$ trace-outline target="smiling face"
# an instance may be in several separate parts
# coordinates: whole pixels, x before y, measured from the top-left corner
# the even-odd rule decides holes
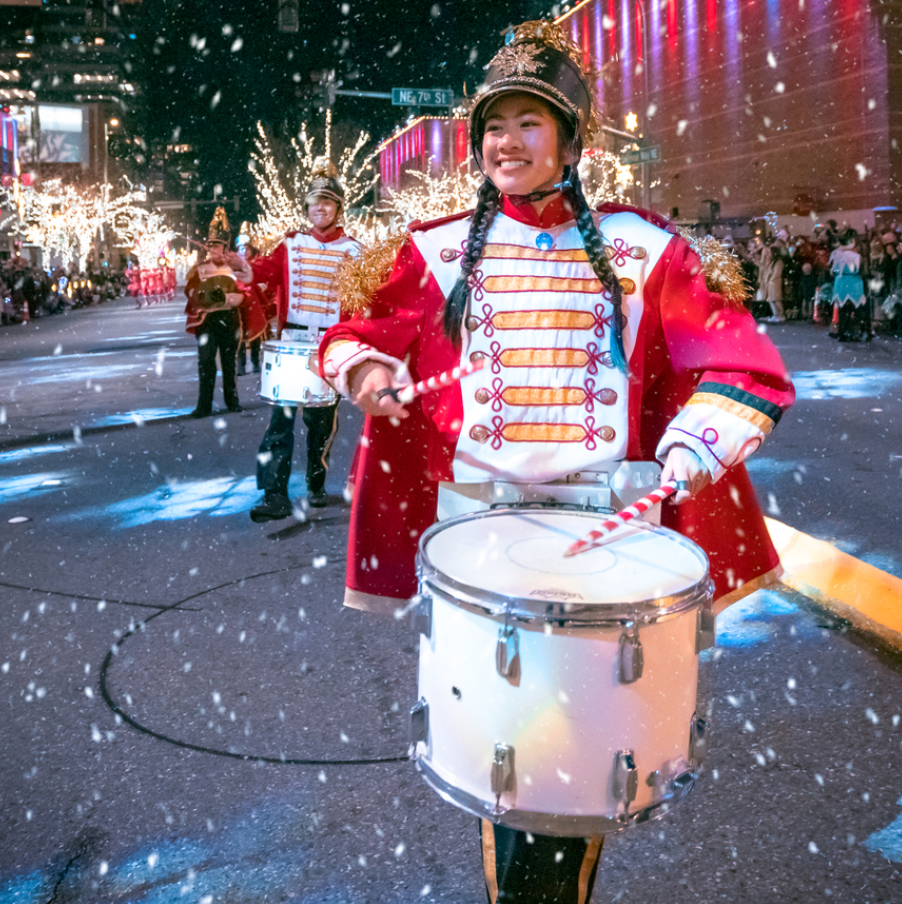
[[[503,194],[524,195],[549,189],[561,181],[564,164],[569,162],[569,155],[565,156],[561,146],[558,121],[550,104],[532,94],[517,92],[503,95],[489,107],[486,114],[482,146],[485,174]]]
[[[324,195],[315,195],[310,198],[307,208],[307,217],[316,229],[321,233],[326,231],[334,225],[338,217],[339,208],[337,203],[332,199]]]

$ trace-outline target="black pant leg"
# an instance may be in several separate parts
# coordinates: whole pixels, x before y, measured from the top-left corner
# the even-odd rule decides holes
[[[297,407],[274,405],[272,411],[271,420],[258,451],[256,474],[258,489],[287,496],[294,445],[294,435]]]
[[[481,820],[481,829],[485,878],[490,904],[587,904],[592,894],[603,844],[603,836],[564,838],[532,834],[492,824],[487,820]]]
[[[236,361],[238,344],[241,337],[240,316],[237,310],[223,311],[219,338],[220,362],[223,379],[223,393],[227,407],[237,407],[239,403],[236,375]]]
[[[211,328],[213,324],[209,323],[210,314],[196,330],[196,336],[198,351],[198,365],[199,387],[197,410],[204,412],[211,412],[213,400],[216,374],[216,355],[217,345],[215,339],[215,333]]]
[[[838,327],[838,334],[840,339],[846,341],[856,338],[854,334],[856,311],[854,304],[850,301],[844,301],[839,308]]]
[[[330,450],[337,427],[337,415],[338,403],[321,407],[304,407],[303,412],[303,420],[307,430],[307,457],[306,476],[308,491],[318,493],[324,490]]]

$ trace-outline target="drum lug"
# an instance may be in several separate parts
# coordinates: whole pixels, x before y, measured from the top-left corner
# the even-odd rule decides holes
[[[496,667],[499,675],[506,678],[515,679],[519,676],[519,647],[517,629],[510,625],[506,624],[499,629],[496,650]]]
[[[621,684],[633,683],[641,678],[644,666],[644,654],[637,628],[630,633],[623,633],[620,637],[619,662],[619,680]]]
[[[417,744],[421,742],[425,744],[428,740],[429,718],[429,708],[428,704],[424,698],[420,698],[410,711],[409,737],[410,747],[410,756],[415,757]]]
[[[630,803],[635,800],[638,790],[639,775],[635,763],[633,750],[620,750],[615,757],[615,766],[613,780],[613,790],[615,799],[625,807],[625,811],[628,812]]]
[[[496,796],[496,811],[500,811],[500,798],[503,793],[513,790],[514,782],[514,747],[500,743],[495,745],[494,754],[491,770],[491,785],[492,791]]]
[[[700,653],[715,646],[716,619],[710,599],[697,610],[696,654]]]
[[[432,634],[432,624],[433,600],[431,596],[423,594],[417,599],[412,608],[411,613],[412,627],[415,632],[425,635],[429,639]]]
[[[710,723],[694,714],[691,720],[690,733],[689,758],[692,765],[696,767],[701,765],[704,761],[706,752],[707,736]]]

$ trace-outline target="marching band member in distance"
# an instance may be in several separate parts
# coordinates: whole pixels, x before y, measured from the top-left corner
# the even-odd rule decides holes
[[[774,578],[780,565],[742,461],[762,443],[795,396],[779,354],[741,304],[709,289],[701,261],[686,241],[665,228],[666,222],[647,212],[613,206],[590,211],[575,168],[593,124],[593,102],[578,48],[551,22],[527,22],[490,62],[486,83],[471,112],[470,133],[475,162],[485,176],[474,212],[410,227],[380,288],[365,298],[348,291],[345,302],[357,315],[329,329],[320,348],[323,373],[367,414],[350,529],[346,605],[390,612],[417,591],[414,563],[418,537],[435,520],[438,501],[461,512],[463,499],[480,497],[479,485],[495,481],[536,484],[560,481],[575,473],[612,471],[623,461],[661,461],[664,479],[681,481],[674,505],[665,505],[661,523],[695,540],[709,555],[716,596],[750,590]],[[482,832],[487,891],[492,902],[588,901],[595,878],[602,839],[534,837],[484,821]],[[486,359],[481,373],[403,406],[392,396],[399,388],[478,357]]]
[[[326,158],[316,158],[304,202],[305,212],[313,227],[309,232],[290,231],[270,255],[252,259],[253,283],[266,284],[269,292],[277,292],[278,336],[281,340],[319,342],[326,329],[340,320],[340,306],[330,290],[334,274],[344,257],[358,253],[361,243],[346,233],[340,223],[344,202],[344,191],[335,168]],[[287,518],[293,510],[288,491],[293,455],[297,405],[273,405],[270,423],[258,450],[256,472],[257,488],[264,491],[263,497],[250,511],[251,520],[259,523]],[[318,407],[302,406],[302,419],[307,430],[307,503],[313,507],[325,507],[328,503],[325,487],[329,454],[337,428],[338,401],[334,404]]]
[[[229,251],[230,231],[224,208],[217,208],[208,230],[207,255],[205,260],[191,268],[186,277],[186,331],[195,334],[198,347],[199,392],[197,405],[190,416],[196,418],[211,416],[217,370],[216,357],[218,350],[222,377],[224,398],[229,412],[241,412],[237,390],[236,371],[236,351],[241,337],[240,308],[245,294],[239,289],[237,280],[250,281],[253,275],[251,269],[241,257]]]

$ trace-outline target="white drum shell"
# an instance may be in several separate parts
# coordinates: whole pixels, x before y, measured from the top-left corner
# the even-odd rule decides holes
[[[312,363],[315,367],[319,344],[296,341],[267,341],[262,344],[261,397],[277,404],[310,407],[324,407],[338,402],[338,394],[310,367]]]
[[[515,749],[515,788],[501,795],[501,807],[559,815],[616,817],[623,809],[613,795],[613,775],[617,752],[631,748],[639,774],[638,793],[630,809],[642,809],[655,803],[655,789],[645,781],[654,771],[688,770],[690,727],[696,704],[697,673],[695,609],[640,630],[645,666],[641,679],[631,684],[618,683],[620,630],[592,628],[546,630],[538,624],[517,625],[521,676],[519,687],[497,673],[495,660],[499,623],[433,596],[433,637],[420,639],[420,696],[429,703],[429,741],[421,756],[443,780],[492,806],[495,802],[490,779],[495,743],[510,745]]]
[[[676,798],[673,778],[694,779],[690,740],[696,707],[699,605],[710,602],[710,592],[683,608],[636,623],[645,663],[640,679],[631,683],[620,682],[620,636],[636,629],[619,625],[563,625],[537,617],[508,620],[516,630],[519,655],[518,677],[501,676],[495,660],[502,619],[455,598],[440,574],[422,578],[421,592],[431,599],[431,631],[420,639],[419,697],[429,705],[427,741],[417,744],[414,753],[429,782],[448,800],[472,812],[510,826],[548,834],[575,835],[613,831],[653,815]],[[626,806],[615,794],[617,758],[622,751],[632,751],[639,777],[635,798]],[[492,788],[492,766],[496,744],[513,747],[513,786],[497,797]],[[704,585],[707,590],[707,561],[699,549],[704,569]]]

